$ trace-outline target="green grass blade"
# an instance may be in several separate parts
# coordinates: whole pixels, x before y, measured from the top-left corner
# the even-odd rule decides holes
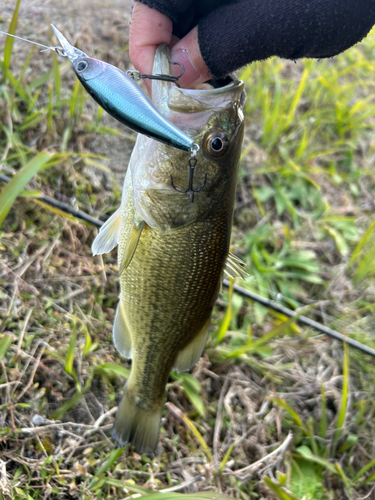
[[[288,319],[279,325],[272,329],[266,333],[259,339],[254,342],[250,341],[245,345],[235,351],[231,352],[226,355],[227,358],[236,358],[241,355],[246,353],[252,352],[258,349],[263,345],[276,336],[284,332],[288,328],[292,326],[295,323],[299,316],[303,315],[312,308],[312,306],[308,306],[303,308],[294,316]]]
[[[216,343],[220,343],[223,339],[229,327],[232,315],[232,308],[233,286],[234,282],[233,278],[230,278],[230,286],[229,291],[228,306],[223,319],[217,332],[216,337]]]
[[[89,376],[85,382],[84,386],[82,390],[77,390],[76,394],[69,400],[51,414],[51,419],[61,420],[64,415],[79,402],[88,390],[90,389],[92,382],[94,374],[94,370],[92,370]]]
[[[342,395],[339,413],[336,424],[336,431],[334,439],[335,445],[342,433],[342,429],[344,426],[346,418],[348,402],[349,384],[349,359],[348,350],[346,342],[344,342],[344,352],[343,375],[343,382]]]
[[[85,345],[83,350],[83,354],[85,357],[89,353],[92,346],[92,339],[88,331],[86,331]]]
[[[47,115],[47,129],[50,133],[51,132],[53,131],[54,123],[53,102],[53,86],[51,82],[50,82],[48,86],[48,94]]]
[[[0,224],[1,224],[9,212],[13,203],[18,195],[24,188],[28,181],[52,158],[51,154],[45,151],[42,151],[31,160],[19,171],[3,189],[0,195]]]
[[[21,72],[21,78],[23,78],[28,68],[34,52],[35,51],[35,47],[33,44],[24,64],[23,65]]]
[[[147,496],[149,497],[158,493],[157,491],[150,491],[150,489],[136,484],[131,480],[126,480],[128,481],[124,481],[124,483],[126,487],[130,492],[134,493],[138,493],[142,496]],[[158,497],[159,499],[159,494]]]
[[[186,425],[190,430],[193,435],[197,440],[202,448],[203,451],[209,459],[211,461],[212,457],[209,446],[207,444],[202,435],[197,428],[192,420],[191,420],[185,415],[184,414],[183,419],[183,420]]]
[[[28,87],[30,91],[42,86],[44,84],[49,80],[54,77],[54,67],[53,69],[49,71],[44,73],[36,78],[31,82],[29,83]],[[60,66],[59,67],[59,71],[60,75],[63,75],[67,70],[71,68],[71,61],[66,61],[68,62],[64,63]],[[67,103],[69,103],[71,99],[67,99]]]
[[[58,55],[54,52],[53,53],[53,78],[55,89],[56,98],[59,102],[61,95],[61,85],[62,87],[61,77],[58,59],[57,60]]]
[[[82,99],[84,99],[82,92],[82,87],[79,81],[77,79],[70,101],[70,115],[71,121],[74,117],[75,116],[79,116],[79,110]]]
[[[338,453],[342,454],[344,452],[353,447],[358,441],[358,436],[357,436],[353,434],[349,434],[346,438],[343,444],[342,444],[338,450]]]
[[[372,475],[368,477],[365,481],[362,482],[364,483],[361,483],[361,487],[363,485],[371,482],[372,483],[375,479],[375,473],[372,474]]]
[[[174,405],[169,402],[165,404],[168,408],[168,409],[173,415],[175,417],[183,421],[186,426],[199,443],[202,448],[203,452],[204,452],[210,461],[212,457],[209,446],[208,446],[203,437],[196,426],[193,421],[188,418],[187,415]]]
[[[324,467],[331,472],[338,475],[338,471],[335,466],[325,459],[317,456],[313,454],[308,446],[302,445],[296,449],[296,452],[300,454],[303,458],[311,462],[316,463]]]
[[[299,498],[290,492],[287,492],[281,488],[278,484],[273,481],[268,477],[264,477],[264,482],[269,489],[275,493],[280,500],[300,500]]]
[[[308,433],[308,431],[306,427],[303,423],[297,412],[283,399],[279,397],[274,397],[269,400],[277,404],[286,410],[289,415],[291,416],[295,423],[307,433]]]
[[[4,336],[0,342],[0,362],[6,353],[12,342],[12,337],[9,335],[4,335]]]
[[[171,372],[171,377],[179,381],[184,390],[186,395],[200,415],[203,416],[205,413],[204,403],[200,394],[201,386],[198,380],[192,375],[188,373],[181,373]]]
[[[110,363],[104,363],[94,368],[94,371],[98,373],[104,374],[112,377],[114,373],[115,374],[125,378],[129,378],[130,372],[130,370],[122,366]]]
[[[183,496],[185,500],[199,500],[203,499],[208,500],[227,500],[231,498],[233,498],[221,493],[217,493],[216,491],[203,491],[205,492],[201,492],[189,495],[185,494]]]
[[[375,467],[375,458],[367,464],[362,468],[360,470],[357,474],[354,479],[354,481],[356,481],[362,476],[370,469],[373,467]]]
[[[123,452],[123,448],[118,448],[116,449],[111,451],[108,459],[98,471],[96,475],[97,476],[98,476],[106,472],[117,460],[121,455]]]
[[[320,429],[319,434],[321,438],[325,439],[326,437],[327,425],[327,405],[323,382],[321,385],[321,410]]]
[[[371,223],[368,228],[365,232],[361,239],[358,243],[353,252],[348,264],[349,266],[353,264],[358,257],[361,251],[371,237],[375,229],[375,218]]]
[[[221,475],[227,462],[228,462],[230,456],[236,443],[234,440],[229,447],[226,453],[221,462],[218,470],[218,474]]]
[[[347,477],[341,466],[337,461],[335,464],[335,468],[337,471],[337,472],[341,478],[344,483],[346,488],[348,491],[349,492],[352,486],[350,479]]]
[[[6,67],[4,62],[0,61],[0,66],[4,74],[8,79],[10,84],[21,99],[23,99],[28,105],[30,100],[27,94],[27,93],[22,85],[13,75]]]
[[[9,69],[14,41],[14,37],[7,37],[4,48],[4,62],[6,69]],[[15,34],[18,18],[20,4],[22,0],[17,0],[16,3],[11,22],[8,29],[8,34]]]
[[[51,414],[51,419],[61,420],[62,417],[81,400],[83,396],[83,392],[76,392],[76,393],[72,398]]]
[[[283,126],[284,130],[290,125],[295,115],[296,110],[299,103],[301,99],[303,91],[305,87],[308,75],[309,75],[309,68],[305,67],[296,93],[294,98],[288,115],[286,121]]]
[[[152,492],[148,489],[147,494],[141,491],[137,491],[142,495],[142,499],[149,500],[154,500],[155,498],[155,494],[157,495],[156,499],[163,500],[183,500],[185,497],[185,495],[178,493],[173,493],[175,492],[169,493],[164,493]],[[128,488],[127,484],[126,487],[129,491],[133,491],[132,489]]]
[[[75,320],[73,323],[73,328],[65,360],[65,372],[72,376],[76,381],[77,379],[76,373],[73,367],[74,359],[74,354],[77,337],[77,326]]]
[[[148,500],[155,500],[155,493],[156,493],[158,500],[231,500],[232,497],[215,491],[209,491],[199,492],[192,494],[183,494],[175,492],[165,492],[161,491],[157,492],[151,492],[149,489],[146,495],[140,491],[139,492],[143,495],[141,499]],[[130,491],[134,491],[126,482],[126,488]]]

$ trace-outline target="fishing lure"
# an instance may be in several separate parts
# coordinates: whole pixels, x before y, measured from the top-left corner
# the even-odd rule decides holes
[[[60,57],[69,57],[77,77],[85,89],[97,103],[113,117],[133,130],[173,147],[190,152],[189,165],[189,187],[185,190],[178,190],[171,179],[172,188],[178,191],[190,194],[190,200],[194,202],[194,193],[202,190],[205,184],[194,190],[193,181],[194,167],[196,163],[196,157],[199,147],[190,137],[165,118],[156,108],[135,81],[141,78],[148,78],[175,82],[183,75],[183,65],[181,74],[176,78],[169,75],[144,75],[132,69],[126,73],[112,65],[90,57],[84,52],[70,44],[64,36],[52,23],[52,28],[62,47],[48,46],[23,38],[0,31],[5,34],[44,47],[44,50],[54,50]]]

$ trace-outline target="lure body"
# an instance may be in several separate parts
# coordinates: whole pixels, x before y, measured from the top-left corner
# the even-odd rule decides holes
[[[185,151],[193,151],[193,140],[164,117],[156,108],[147,96],[131,77],[114,66],[88,56],[82,51],[71,45],[66,39],[55,27],[51,25],[64,50],[60,54],[69,57],[73,65],[74,70],[79,80],[86,90],[101,107],[117,120],[139,133],[155,139],[163,143]]]

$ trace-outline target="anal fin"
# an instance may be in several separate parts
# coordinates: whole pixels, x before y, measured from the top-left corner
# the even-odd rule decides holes
[[[195,337],[184,349],[179,352],[177,356],[172,370],[180,372],[189,370],[199,359],[203,351],[206,344],[208,335],[208,331],[210,324],[210,317],[208,320],[200,331]]]
[[[129,266],[135,252],[143,229],[146,223],[143,220],[139,222],[134,219],[133,225],[130,234],[130,236],[123,254],[121,260],[119,267],[119,274],[121,275],[125,269]]]
[[[113,342],[115,347],[119,353],[127,359],[131,359],[132,355],[132,344],[131,337],[127,323],[125,311],[124,302],[121,298],[117,307],[115,319],[113,327]]]
[[[246,265],[240,258],[229,252],[227,259],[225,268],[224,272],[228,277],[245,279],[249,275],[245,268]]]
[[[121,208],[120,206],[104,224],[100,229],[98,234],[95,239],[92,245],[92,251],[93,255],[99,255],[110,252],[118,243],[121,225]]]

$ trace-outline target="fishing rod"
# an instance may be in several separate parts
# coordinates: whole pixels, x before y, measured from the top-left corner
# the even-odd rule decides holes
[[[234,284],[233,291],[239,295],[245,298],[259,303],[265,307],[281,314],[287,317],[292,318],[296,316],[296,323],[313,328],[321,333],[341,342],[345,342],[350,346],[364,353],[375,357],[375,350],[370,347],[344,335],[337,331],[323,325],[305,316],[298,316],[298,313],[279,304],[274,301],[261,296],[238,285]],[[38,199],[49,205],[99,228],[104,224],[104,222],[80,210],[76,210],[67,204],[41,193]],[[9,183],[11,179],[0,173],[0,180]],[[225,278],[222,284],[229,289],[231,283]],[[35,191],[31,188],[25,187],[25,191]]]
[[[57,200],[41,192],[37,199],[43,202],[68,214],[78,218],[90,224],[94,225],[99,228],[105,223],[81,210],[76,210],[71,206],[63,202]],[[0,174],[0,180],[9,183],[11,179],[5,175]],[[36,190],[26,186],[24,189],[26,191],[34,191]]]
[[[296,316],[296,322],[306,326],[312,327],[316,330],[342,342],[345,342],[349,345],[365,353],[375,357],[375,350],[357,341],[321,324],[302,315],[298,317],[296,312],[285,307],[279,304],[274,301],[258,295],[238,285],[233,285],[233,291],[246,298],[254,301],[274,311],[284,315],[290,318]],[[223,285],[229,289],[230,283],[228,279],[223,279]]]

